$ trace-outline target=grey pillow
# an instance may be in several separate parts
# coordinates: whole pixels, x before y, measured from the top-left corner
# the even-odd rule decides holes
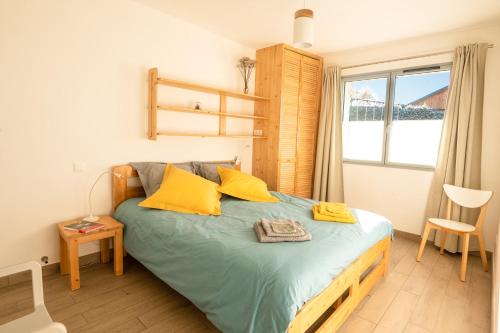
[[[145,191],[147,197],[149,197],[157,191],[162,183],[164,171],[167,163],[155,162],[135,162],[130,164],[137,170],[142,185]],[[194,174],[195,172],[193,165],[190,161],[185,163],[171,163],[179,168]]]
[[[196,174],[204,178],[219,184],[222,182],[218,174],[217,170],[217,166],[221,166],[227,168],[234,168],[235,162],[234,160],[230,161],[225,161],[203,162],[193,162],[193,164]]]

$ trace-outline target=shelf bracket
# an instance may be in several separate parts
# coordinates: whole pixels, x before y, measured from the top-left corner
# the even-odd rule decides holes
[[[220,94],[220,98],[219,111],[221,113],[219,117],[219,135],[221,136],[225,136],[226,134],[226,116],[221,114],[227,112],[227,99],[226,95]]]
[[[157,95],[158,73],[158,68],[151,68],[149,71],[149,86],[148,111],[149,115],[148,120],[148,138],[151,140],[156,140],[157,138]]]

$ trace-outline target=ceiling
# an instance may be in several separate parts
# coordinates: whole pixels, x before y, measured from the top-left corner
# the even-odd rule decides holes
[[[500,18],[500,0],[336,0],[307,0],[305,6],[315,11],[315,42],[312,51],[323,53],[343,50],[465,27]],[[159,10],[253,48],[258,48],[282,42],[291,43],[293,28],[293,16],[295,11],[303,7],[303,0],[248,0],[134,0],[140,3]]]

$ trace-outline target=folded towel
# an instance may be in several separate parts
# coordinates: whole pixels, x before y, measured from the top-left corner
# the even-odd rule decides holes
[[[349,214],[347,217],[341,216],[342,217],[327,215],[329,214],[321,214],[320,209],[320,205],[313,205],[312,208],[313,216],[314,220],[321,221],[335,222],[346,223],[355,223],[356,221],[355,217],[349,210]]]
[[[277,234],[292,234],[297,232],[297,227],[294,221],[288,220],[274,220],[269,222],[269,226],[270,225],[273,232]]]
[[[348,219],[351,217],[351,213],[349,212],[339,213],[335,213],[329,212],[323,213],[322,214],[321,209],[319,209],[319,213],[322,215],[333,217],[333,218]]]
[[[345,203],[338,203],[320,202],[319,205],[319,210],[320,214],[325,215],[329,215],[338,217],[342,218],[346,218],[350,217],[350,211],[348,207]]]
[[[267,236],[274,237],[300,236],[306,235],[302,225],[298,222],[290,220],[279,219],[275,220],[270,220],[263,218],[261,220],[262,226]]]
[[[348,204],[337,202],[327,202],[321,201],[319,204],[323,207],[336,210],[340,209],[341,210],[345,210],[349,208],[347,205]]]
[[[346,222],[352,222],[353,216],[348,206],[344,203],[319,202],[319,213],[320,215],[332,217],[335,221]]]
[[[262,226],[262,222],[256,222],[254,225],[254,229],[257,236],[259,242],[264,243],[288,242],[297,242],[308,241],[312,239],[312,235],[308,232],[306,230],[304,236],[295,236],[289,235],[282,237],[272,237],[267,235]]]

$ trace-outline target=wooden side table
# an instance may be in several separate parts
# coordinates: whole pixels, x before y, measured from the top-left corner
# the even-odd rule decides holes
[[[117,277],[123,274],[123,224],[109,216],[101,216],[98,222],[106,226],[98,231],[91,232],[86,234],[64,229],[65,224],[66,225],[81,221],[79,219],[62,222],[58,224],[60,244],[60,270],[62,275],[70,273],[70,287],[72,291],[80,288],[79,259],[79,245],[85,243],[93,241],[100,240],[100,248],[101,262],[105,263],[109,262],[109,239],[114,238],[114,272]]]

